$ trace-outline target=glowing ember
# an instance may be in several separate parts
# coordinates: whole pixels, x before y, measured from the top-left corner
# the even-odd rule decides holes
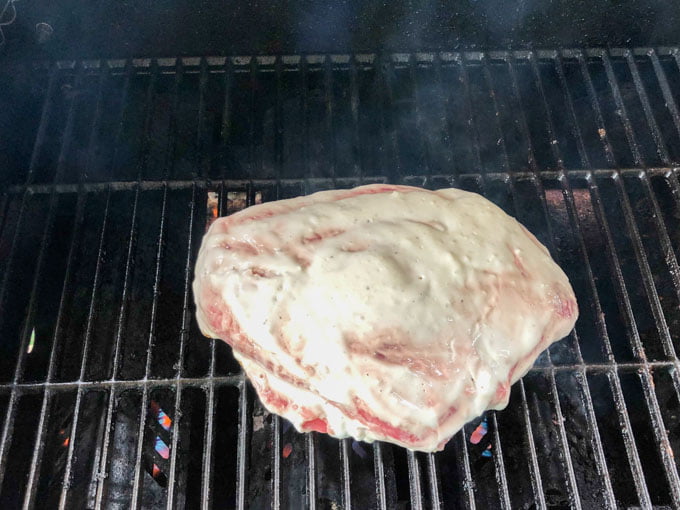
[[[155,449],[159,454],[162,458],[167,459],[169,458],[169,452],[170,454],[169,448],[165,442],[159,437],[157,436],[155,439]]]
[[[291,444],[286,444],[284,447],[282,452],[283,458],[288,458],[292,452],[293,449]]]
[[[161,409],[159,411],[157,419],[159,424],[167,431],[171,430],[172,424],[172,419]]]
[[[35,328],[33,328],[30,338],[29,343],[27,350],[27,353],[30,354],[33,350],[35,343],[36,336],[35,332]]]
[[[159,467],[155,464],[153,464],[152,471],[152,475],[155,479],[161,472],[161,471]]]
[[[490,443],[487,447],[482,453],[481,455],[484,457],[490,457],[492,456],[491,447],[492,449],[492,444]]]
[[[156,420],[161,426],[161,427],[167,431],[171,430],[173,422],[171,418],[166,414],[156,401],[152,400],[150,406],[152,412]]]
[[[488,426],[485,418],[478,426],[471,435],[469,440],[473,444],[478,444],[487,433],[488,431]]]
[[[63,447],[67,447],[69,445],[70,439],[70,438],[66,437],[68,438],[65,438],[62,444]]]

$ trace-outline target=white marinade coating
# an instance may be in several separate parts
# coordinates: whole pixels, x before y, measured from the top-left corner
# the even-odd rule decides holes
[[[439,450],[458,429],[488,408],[502,408],[508,403],[508,385],[522,376],[545,347],[568,334],[577,318],[576,301],[567,277],[550,257],[548,251],[515,220],[480,195],[451,188],[434,192],[414,188],[374,185],[347,191],[331,191],[252,207],[229,217],[218,219],[206,234],[198,257],[194,287],[198,321],[204,335],[229,340],[266,406],[303,430],[312,416],[325,420],[332,435],[367,440],[385,440],[419,450]],[[359,407],[404,434],[396,434],[357,411]],[[277,396],[286,396],[287,406]]]

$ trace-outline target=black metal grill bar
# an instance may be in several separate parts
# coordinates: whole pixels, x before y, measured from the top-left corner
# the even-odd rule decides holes
[[[597,96],[584,55],[578,51],[577,56],[583,78],[586,85],[588,94],[595,117],[597,129],[605,150],[605,155],[608,163],[613,166],[618,166],[616,160],[611,142],[605,126],[603,115],[597,100]]]
[[[41,239],[39,252],[30,293],[25,322],[22,330],[19,350],[13,379],[15,383],[19,382],[23,374],[26,349],[29,340],[34,307],[37,296],[38,286],[43,270],[45,254],[53,225],[58,197],[57,192],[52,192],[50,197],[49,210]],[[14,416],[17,400],[15,392],[12,392],[0,442],[0,486],[4,478],[8,445],[14,434]],[[64,154],[68,147],[73,121],[74,101],[71,101],[64,134],[62,141],[55,178],[55,183],[63,169]],[[0,297],[0,303],[4,302],[8,285],[9,275],[11,271],[11,264],[20,230],[18,223],[14,237]],[[44,135],[46,128],[41,125],[29,171],[29,180],[42,144],[41,139]],[[27,197],[24,193],[20,217],[21,221]],[[40,122],[46,124],[49,111],[44,112]],[[53,87],[54,73],[51,79],[49,88]],[[40,451],[40,433],[37,437],[38,445]],[[28,487],[27,495],[32,492],[32,488]],[[79,71],[78,80],[83,75]],[[45,398],[45,407],[48,402]],[[41,420],[44,425],[44,417]]]
[[[555,57],[555,68],[566,105],[567,105],[569,117],[572,128],[572,134],[576,140],[579,157],[581,164],[584,168],[591,168],[590,159],[584,143],[583,136],[579,127],[578,120],[571,91],[569,89],[565,75],[563,59],[561,54],[557,53]]]
[[[662,137],[659,127],[653,113],[653,111],[639,73],[637,64],[631,51],[625,51],[624,54],[640,100],[642,105],[645,116],[653,138],[655,142],[658,154],[664,164],[670,164],[670,158]],[[605,59],[609,62],[609,58],[605,55]],[[611,69],[611,62],[609,66]]]
[[[344,510],[351,510],[352,508],[351,483],[352,477],[351,478],[350,457],[350,452],[351,448],[350,443],[351,439],[343,439],[340,443],[340,454],[342,465],[342,499]]]
[[[531,422],[524,384],[524,381],[520,379],[519,383],[520,392],[522,399],[521,403],[522,411],[526,429],[526,439],[528,443],[530,462],[529,466],[531,471],[531,482],[534,493],[536,503],[539,508],[547,508],[543,488],[542,478],[540,472],[536,450],[535,441],[533,436]]]
[[[526,430],[526,439],[529,446],[531,477],[537,503],[541,508],[545,508],[546,504],[542,487],[542,479],[539,467],[530,415],[525,390],[521,381],[521,393],[523,413]],[[505,166],[509,166],[509,159],[500,122],[500,112],[496,98],[497,94],[487,65],[483,67],[486,83],[489,88],[495,115],[496,134],[502,148],[503,162]],[[517,203],[516,196],[512,184],[512,180],[508,181],[515,208]],[[507,477],[506,472],[498,472],[503,479]],[[480,127],[478,124],[476,130],[478,131]],[[551,130],[551,139],[554,139],[552,134]],[[567,450],[566,455],[570,455]],[[557,395],[555,397],[557,401]]]
[[[605,496],[609,505],[615,506],[615,498],[606,462],[598,425],[596,419],[589,388],[587,384],[585,366],[580,348],[577,330],[573,329],[571,336],[573,340],[571,345],[575,351],[580,367],[577,372],[577,380],[585,398],[585,408],[589,418],[588,423],[593,430],[595,458],[598,471],[602,476],[605,486]],[[554,395],[560,428],[561,443],[565,448],[565,458],[569,465],[570,484],[577,488],[574,474],[571,456],[566,446],[567,442],[561,407],[556,385],[555,374],[562,367],[553,365],[549,349],[548,358],[550,362],[549,372],[551,381],[551,390]],[[551,219],[544,200],[545,196],[539,179],[535,178],[542,200],[545,219],[548,227],[551,251],[559,263],[559,255],[556,248]],[[564,175],[560,180],[566,193],[571,194],[567,179]],[[588,262],[587,267],[590,272],[590,266]],[[570,213],[570,220],[574,219]],[[584,249],[582,254],[587,255]],[[592,277],[588,280],[593,281]]]
[[[97,256],[97,261],[91,295],[85,336],[83,346],[82,358],[79,375],[79,381],[84,380],[92,333],[95,305],[96,292],[101,278],[101,268],[103,256],[104,241],[109,213],[110,199],[110,191],[107,198],[101,230]],[[75,438],[74,440],[69,445],[66,464],[64,470],[62,489],[60,496],[59,509],[63,510],[66,506],[67,499],[70,486],[70,480],[75,442]],[[82,397],[83,395],[82,386],[77,386],[77,392],[71,431],[74,439],[78,430]],[[52,381],[48,379],[48,385]]]
[[[378,442],[373,445],[376,489],[377,503],[379,510],[388,510],[388,505],[386,487],[385,482],[386,478],[385,465],[383,458],[383,445]]]
[[[16,197],[21,201],[18,219],[14,220],[20,226],[24,221],[32,194],[47,194],[52,208],[61,193],[75,193],[79,210],[75,223],[45,383],[21,381],[29,325],[24,323],[18,362],[12,382],[0,383],[0,395],[9,395],[2,441],[0,441],[0,458],[7,455],[14,434],[14,419],[22,396],[43,392],[24,505],[33,506],[45,447],[45,434],[57,396],[63,392],[77,391],[60,508],[67,508],[74,444],[85,393],[98,389],[108,392],[109,398],[104,432],[104,451],[96,469],[97,507],[104,505],[107,498],[105,474],[109,468],[117,399],[126,389],[136,389],[142,397],[141,417],[135,451],[135,478],[131,506],[140,506],[145,483],[142,483],[142,441],[145,433],[146,403],[152,391],[162,387],[175,392],[175,432],[172,435],[167,509],[182,501],[182,459],[175,452],[182,447],[179,425],[182,422],[183,388],[204,388],[208,397],[205,415],[207,438],[203,458],[202,506],[211,506],[213,502],[215,444],[217,444],[217,388],[235,386],[240,392],[238,417],[240,426],[237,445],[236,506],[245,507],[247,479],[249,401],[242,375],[216,375],[217,343],[209,346],[210,362],[207,376],[191,377],[184,373],[184,349],[191,337],[188,328],[191,317],[189,298],[194,212],[200,189],[220,189],[220,207],[224,206],[227,189],[247,190],[250,205],[256,189],[268,189],[278,198],[283,186],[304,185],[304,190],[357,185],[357,178],[340,178],[335,153],[327,153],[332,161],[328,177],[318,177],[310,162],[309,148],[305,148],[304,179],[283,178],[283,97],[281,88],[283,65],[291,65],[287,57],[219,60],[199,58],[195,63],[186,59],[151,60],[146,68],[141,61],[121,61],[120,66],[102,60],[96,67],[78,63],[71,67],[78,76],[91,72],[99,73],[98,99],[87,149],[88,167],[95,154],[95,131],[100,122],[101,95],[110,76],[126,75],[123,95],[125,99],[131,78],[145,73],[152,76],[147,94],[147,119],[138,164],[137,181],[68,184],[60,182],[61,171],[56,172],[52,184],[33,183],[34,169],[44,139],[45,124],[50,119],[56,75],[65,68],[59,65],[51,70],[48,96],[45,101],[26,185],[13,186],[2,198],[7,203]],[[673,167],[635,57],[649,58],[676,129],[680,135],[680,115],[659,56],[675,55],[665,50],[466,53],[434,54],[431,60],[419,54],[378,57],[351,55],[346,63],[350,82],[350,105],[356,141],[359,137],[359,109],[362,107],[358,83],[358,66],[371,65],[375,69],[377,92],[380,101],[382,140],[384,141],[381,156],[385,174],[366,178],[378,182],[402,181],[407,158],[401,159],[399,132],[402,130],[394,111],[399,77],[406,71],[412,83],[413,102],[411,107],[423,146],[421,176],[408,175],[407,181],[431,184],[437,179],[454,184],[456,181],[451,175],[433,175],[427,136],[423,133],[423,115],[425,114],[417,73],[421,65],[441,73],[442,65],[455,66],[463,81],[466,106],[471,122],[469,128],[480,174],[455,174],[461,179],[475,177],[483,190],[487,182],[502,181],[515,204],[519,198],[513,185],[523,179],[530,179],[544,208],[549,237],[554,248],[552,219],[545,203],[543,184],[547,178],[560,182],[577,251],[583,261],[595,310],[595,320],[608,362],[592,364],[585,363],[579,348],[579,336],[576,330],[571,338],[577,363],[554,365],[551,353],[547,354],[548,366],[534,367],[529,374],[540,374],[548,381],[554,402],[552,404],[557,419],[555,425],[565,468],[566,487],[571,505],[581,505],[555,375],[572,372],[584,396],[585,410],[598,472],[603,476],[604,493],[600,496],[610,507],[616,504],[587,376],[607,374],[637,492],[642,505],[651,504],[652,498],[641,459],[640,437],[635,437],[620,376],[638,372],[673,502],[680,501],[680,484],[651,370],[667,370],[679,395],[678,362],[667,321],[669,320],[661,306],[643,232],[635,214],[624,178],[635,178],[644,187],[644,195],[653,209],[651,216],[656,241],[667,263],[674,291],[680,296],[680,276],[673,244],[673,232],[668,229],[650,180],[653,177],[664,177],[675,193],[671,195],[680,204],[676,168]],[[637,147],[638,134],[629,115],[637,109],[626,110],[627,99],[615,72],[619,71],[622,57],[637,91],[644,116],[659,157],[666,167],[647,169],[563,170],[562,152],[569,149],[557,143],[557,134],[541,76],[546,63],[552,62],[566,106],[567,130],[571,129],[581,166],[588,167],[590,158],[565,74],[564,58],[578,63],[597,126],[610,165],[615,166],[615,156],[604,126],[604,103],[600,104],[600,92],[596,91],[586,59],[602,64],[626,139],[634,153],[635,165],[644,166],[647,159]],[[215,73],[223,73],[227,84],[237,73],[249,73],[255,79],[267,72],[275,72],[277,97],[274,114],[274,177],[267,179],[250,178],[261,170],[256,151],[256,103],[259,97],[254,88],[242,109],[249,108],[247,147],[249,178],[210,180],[211,142],[207,139],[208,119],[206,115],[208,82]],[[170,190],[192,189],[191,223],[185,276],[180,361],[175,378],[149,379],[153,363],[154,324],[163,254],[161,251]],[[112,192],[133,191],[135,208],[132,216],[122,299],[115,335],[113,378],[104,381],[84,381],[102,256],[104,233],[110,220],[108,210]],[[61,344],[59,325],[64,297],[72,283],[69,283],[74,247],[88,193],[105,192],[107,196],[79,381],[54,381],[55,360]],[[164,190],[148,349],[144,379],[120,380],[122,328],[127,316],[132,282],[129,279],[130,264],[141,240],[135,238],[145,190]],[[570,180],[582,180],[586,182],[596,221],[603,233],[606,255],[612,263],[611,279],[638,362],[615,362],[594,281]],[[665,356],[671,359],[647,361],[633,313],[627,282],[609,224],[597,180],[610,178],[622,209],[626,235],[631,239],[631,250],[641,274],[642,291],[647,296]],[[303,111],[303,134],[318,138],[327,150],[335,151],[335,123],[341,114],[341,106],[336,104],[332,80],[338,60],[336,56],[304,57],[293,64],[305,69],[302,79],[303,98],[299,108]],[[176,156],[178,85],[185,75],[198,74],[198,129],[195,142],[198,179],[168,180],[171,166]],[[174,102],[168,138],[168,157],[162,180],[142,181],[149,154],[149,134],[156,80],[161,74],[175,74]],[[550,146],[558,171],[540,172],[516,74],[516,60],[530,68],[540,97],[548,134],[554,142]],[[508,113],[496,92],[508,84],[495,84],[491,66],[507,64],[511,80],[512,100],[519,105],[517,113],[523,151],[526,147],[530,172],[509,172],[509,146],[499,116]],[[443,495],[439,483],[441,474],[434,455],[406,454],[412,508],[441,507]],[[490,91],[491,109],[496,110],[496,126],[483,126],[498,134],[501,172],[483,165],[480,154],[480,118],[472,105],[471,86],[479,80],[479,72],[466,76],[471,65],[479,68]],[[548,506],[550,504],[543,490],[548,487],[547,478],[542,480],[539,465],[543,468],[542,460],[534,446],[537,437],[533,431],[525,381],[519,384],[530,469],[537,505]],[[311,508],[322,497],[321,479],[316,478],[324,448],[315,434],[305,439],[307,496]],[[390,508],[392,497],[385,482],[398,467],[391,462],[391,446],[375,445],[376,491],[380,507]],[[510,491],[495,413],[489,413],[493,432],[495,470],[499,483],[499,506],[510,507]],[[463,503],[472,508],[475,506],[482,487],[475,487],[464,431],[457,438],[463,445],[455,445],[463,476],[463,489],[468,500]],[[325,116],[319,133],[310,133],[313,122],[309,93],[313,73],[321,72]],[[338,493],[346,504],[352,506],[353,473],[350,473],[350,441],[339,442],[338,454],[341,462],[341,485]],[[280,419],[274,419],[274,468],[272,474],[274,508],[281,507]],[[41,278],[47,236],[49,237],[51,218],[44,228],[27,316],[31,317],[36,299],[36,284]],[[237,143],[228,136],[231,129],[228,118],[233,99],[226,85],[221,145],[217,150],[227,150],[230,143]],[[74,104],[78,99],[71,102],[61,144],[58,167],[63,166],[72,136]],[[124,98],[116,145],[130,106]],[[363,181],[362,150],[358,150],[353,158]],[[8,268],[12,265],[19,227],[12,238]],[[399,168],[396,179],[388,170]],[[451,136],[453,127],[447,117],[447,127]],[[428,489],[422,476],[428,476]]]
[[[651,60],[666,106],[670,113],[677,132],[680,136],[680,114],[675,100],[672,94],[666,74],[661,65],[657,52],[653,49],[649,49],[648,54]]]
[[[216,386],[230,385],[237,386],[242,379],[241,373],[236,375],[193,377],[136,379],[124,380],[110,380],[55,382],[50,383],[42,382],[0,383],[0,391],[11,391],[15,388],[18,392],[27,393],[47,389],[51,391],[67,391],[80,388],[87,390],[105,389],[116,388],[121,389],[151,387],[167,387],[179,384],[185,387],[202,387],[213,381]],[[546,374],[553,370],[557,373],[563,372],[578,371],[589,374],[628,373],[634,373],[643,368],[643,364],[638,362],[613,362],[609,363],[581,363],[561,364],[552,366],[533,366],[527,374]],[[651,369],[672,369],[677,366],[675,360],[667,361],[648,361],[646,365]],[[200,341],[211,341],[201,338]]]
[[[472,475],[467,444],[467,437],[464,429],[461,429],[459,433],[455,435],[453,441],[458,440],[460,444],[460,447],[457,451],[457,461],[461,465],[464,479],[462,483],[464,492],[466,497],[465,503],[468,509],[476,509],[475,494],[475,484]]]
[[[605,238],[612,276],[616,286],[615,290],[620,309],[624,315],[624,321],[629,332],[631,345],[637,358],[645,361],[646,357],[635,324],[631,303],[626,289],[621,267],[611,234],[604,212],[596,184],[592,180],[588,183],[594,208],[595,216]],[[651,506],[651,502],[630,420],[619,377],[610,377],[617,407],[620,411],[620,419],[627,432],[624,436],[629,453],[631,464],[634,470],[634,480],[641,504]]]
[[[166,186],[163,194],[159,232],[157,243],[156,259],[152,303],[150,315],[150,324],[146,354],[144,378],[147,379],[150,373],[155,335],[155,327],[156,323],[160,280],[162,263],[166,216],[167,198],[168,191]],[[144,387],[142,394],[142,402],[140,411],[139,426],[137,440],[134,474],[134,478],[131,501],[131,508],[136,510],[140,504],[140,494],[142,482],[142,457],[143,453],[147,411],[149,394],[148,387]]]
[[[490,413],[493,430],[493,448],[496,453],[494,456],[494,460],[496,472],[502,474],[497,477],[499,485],[499,493],[501,497],[499,503],[502,510],[510,509],[511,505],[507,478],[506,473],[502,447],[498,428],[497,413],[495,412]]]
[[[556,383],[554,370],[549,370],[551,390],[555,404],[559,433],[560,443],[567,469],[567,488],[569,492],[570,504],[576,508],[581,508],[579,493],[571,455],[568,448],[566,430],[562,419],[563,415]],[[536,61],[532,58],[531,63],[534,76],[541,98],[546,115],[547,129],[551,139],[557,142],[552,118]],[[546,221],[549,243],[552,253],[556,253],[555,244],[543,188],[540,180],[535,174],[532,180],[541,203],[541,207]],[[551,146],[558,169],[563,167],[558,144],[554,142]],[[517,200],[512,178],[508,182],[517,214]],[[548,349],[547,356],[549,365],[554,366]],[[514,92],[517,96],[515,100],[522,101],[515,86]],[[523,405],[527,405],[524,392],[522,388]],[[530,140],[528,129],[524,130],[527,140]],[[514,70],[512,81],[516,83]]]
[[[282,178],[279,183],[274,179],[240,179],[206,180],[201,179],[183,180],[118,181],[97,183],[65,184],[38,184],[10,186],[5,193],[11,195],[21,194],[27,191],[31,194],[49,194],[53,191],[60,193],[71,193],[84,192],[137,190],[143,191],[158,190],[167,186],[169,190],[186,189],[196,186],[207,188],[217,187],[222,184],[233,189],[242,190],[248,186],[260,188],[275,188],[277,184],[294,187],[298,187],[305,184],[324,190],[333,184],[330,178],[288,179]],[[666,176],[680,168],[680,167],[669,167],[606,169],[572,170],[566,171],[570,177],[585,178],[591,175],[597,177],[612,177],[616,175],[637,176],[643,171],[649,176]],[[534,172],[489,172],[484,174],[485,179],[507,181],[511,176],[517,178],[531,178]],[[455,178],[450,175],[428,175],[409,174],[409,179],[429,178],[447,180],[475,179],[479,174],[464,173]],[[388,182],[389,175],[368,175],[363,178],[367,183]],[[350,186],[358,180],[352,177],[336,177],[336,183],[340,186]],[[561,176],[561,171],[540,171],[540,177],[556,179]]]
[[[407,454],[409,474],[409,480],[411,504],[411,508],[414,510],[423,510],[423,497],[421,489],[422,483],[420,473],[419,459],[417,459],[416,455],[413,451],[409,450]]]
[[[53,379],[61,336],[59,327],[64,311],[64,305],[66,294],[71,278],[73,258],[77,244],[78,234],[82,225],[84,207],[82,194],[78,200],[73,232],[61,295],[55,330],[53,336],[46,380],[50,383]],[[51,395],[50,391],[45,391],[38,425],[34,451],[29,472],[28,481],[26,485],[27,489],[24,499],[24,507],[33,507],[37,486],[36,479],[40,466],[44,445],[47,419],[51,408]]]
[[[471,132],[473,161],[475,173],[484,173],[481,159],[480,138],[474,116],[475,111],[472,105],[469,78],[466,65],[462,59],[458,59],[456,62],[459,69],[463,87],[465,107],[465,116],[468,120],[468,125]]]
[[[608,55],[605,51],[597,52],[603,63],[608,80],[617,108],[621,112],[620,116],[624,131],[636,165],[640,166],[644,165],[642,156],[639,150],[639,146],[624,103],[612,66],[611,61]]]
[[[281,464],[280,460],[281,444],[281,419],[278,415],[274,415],[272,420],[273,424],[273,428],[272,432],[273,436],[272,448],[273,462],[272,487],[272,508],[276,510],[281,509]]]
[[[172,438],[172,443],[170,453],[170,470],[168,478],[168,491],[167,510],[175,509],[177,468],[177,453],[179,438],[179,433],[182,417],[182,390],[184,385],[180,380],[183,375],[183,371],[189,324],[192,319],[189,307],[189,291],[191,287],[192,261],[192,244],[194,232],[193,227],[196,210],[196,187],[193,186],[188,223],[187,255],[184,273],[184,290],[179,353],[175,382],[176,386],[175,399],[175,410],[176,428]]]
[[[522,95],[518,86],[517,75],[515,67],[515,58],[508,59],[508,70],[512,93],[519,106],[518,114],[520,130],[524,141],[526,143],[528,162],[530,170],[534,172],[538,170],[533,145],[525,112],[525,106],[522,100]]]

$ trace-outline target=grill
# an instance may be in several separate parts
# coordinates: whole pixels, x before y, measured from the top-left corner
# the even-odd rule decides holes
[[[95,508],[377,508],[672,508],[680,506],[680,479],[673,451],[680,451],[680,382],[676,349],[680,342],[680,132],[680,49],[656,48],[531,51],[350,54],[12,62],[0,74],[2,191],[0,215],[0,507]],[[471,422],[438,454],[415,453],[387,444],[364,444],[313,433],[302,435],[264,410],[223,342],[203,339],[194,320],[190,285],[194,260],[208,220],[255,203],[377,181],[437,188],[454,186],[482,193],[525,224],[549,249],[572,281],[582,312],[574,333],[545,352],[526,376],[512,388],[509,407]]]

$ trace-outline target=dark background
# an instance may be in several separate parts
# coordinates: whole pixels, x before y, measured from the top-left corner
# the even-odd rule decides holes
[[[664,0],[469,0],[447,1],[283,0],[237,2],[226,0],[102,0],[98,1],[66,0],[16,0],[17,17],[13,24],[3,27],[7,41],[2,52],[5,57],[69,58],[151,56],[297,53],[301,52],[396,51],[468,48],[521,48],[601,46],[633,46],[677,44],[679,40],[680,2]],[[53,29],[52,37],[39,44],[35,24],[48,23]]]

